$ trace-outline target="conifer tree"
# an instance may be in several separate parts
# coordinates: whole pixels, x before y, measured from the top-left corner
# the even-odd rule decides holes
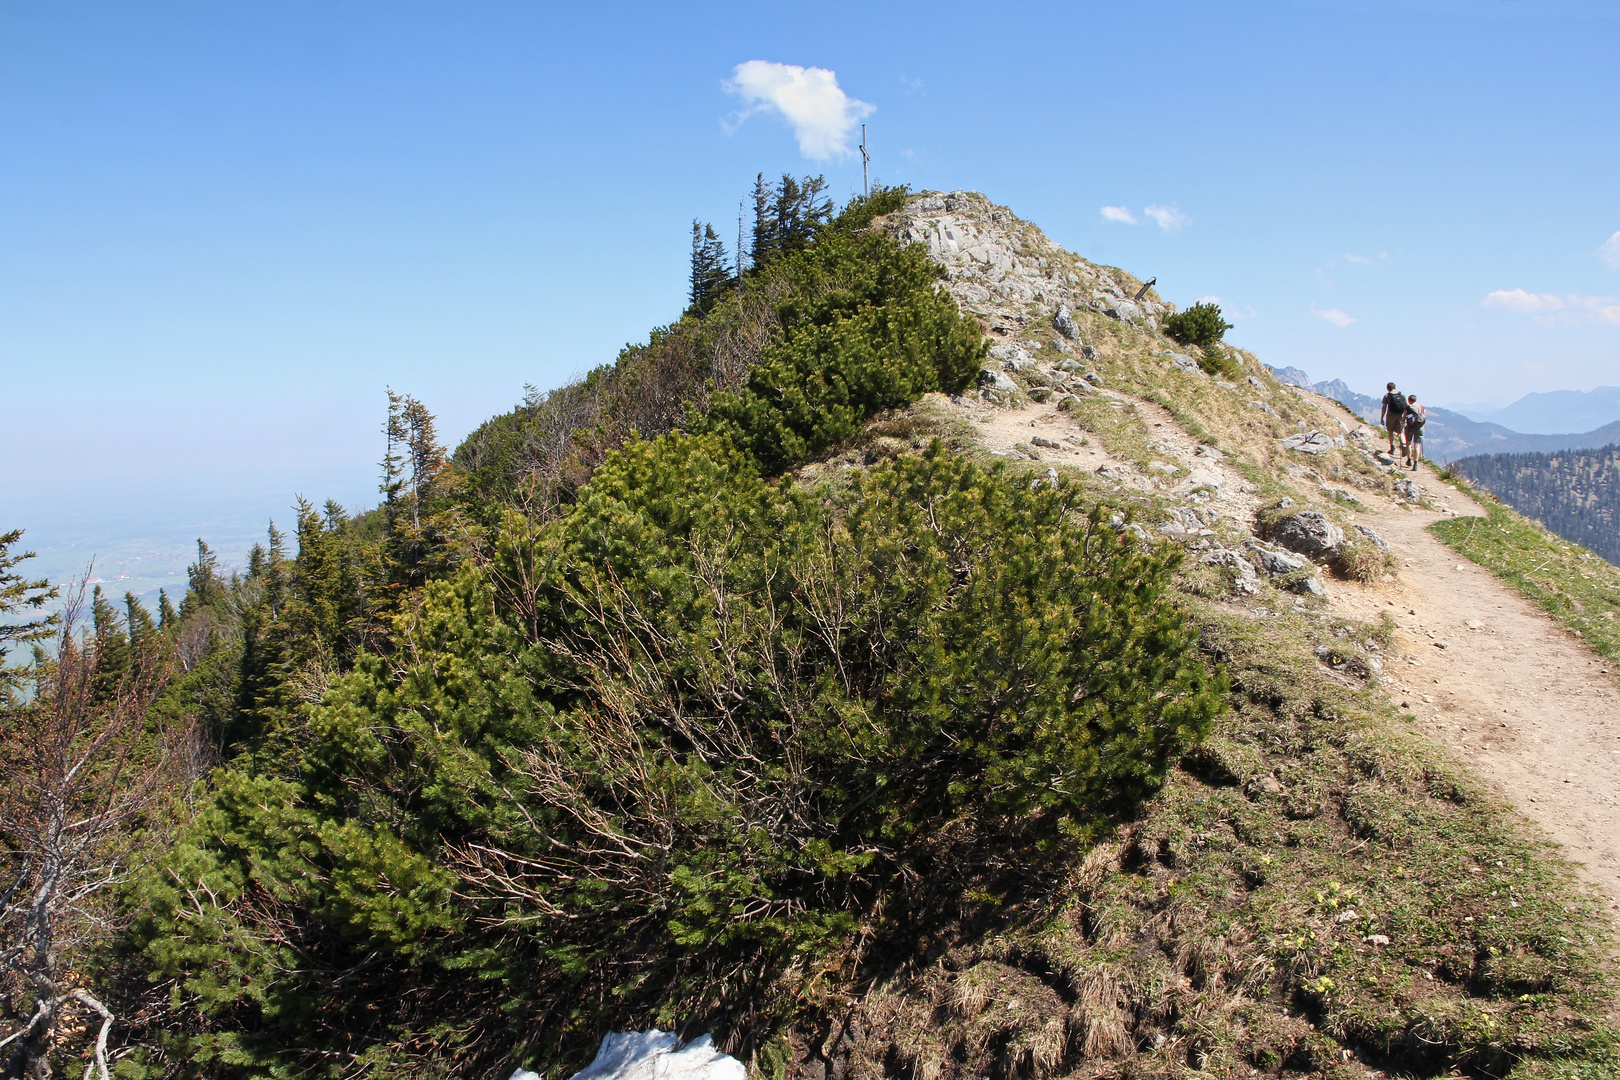
[[[217,556],[202,538],[197,540],[198,552],[197,562],[188,566],[188,590],[181,604],[179,614],[182,619],[198,611],[211,608],[225,596],[225,586],[217,571]]]
[[[813,243],[820,228],[831,218],[833,207],[831,200],[825,197],[826,182],[824,177],[806,177],[801,183],[785,173],[778,186],[773,208],[776,218],[777,255],[786,255],[803,250]]]
[[[116,609],[103,593],[99,584],[92,589],[91,615],[96,653],[98,657],[98,691],[102,696],[113,693],[130,668],[131,653],[129,642]]]
[[[165,589],[160,588],[159,593],[158,616],[158,623],[159,629],[165,632],[172,632],[178,624],[179,616],[168,597]]]
[[[126,592],[125,598],[127,632],[132,650],[138,652],[149,644],[156,635],[157,629],[149,612],[133,592]]]
[[[701,316],[707,314],[718,300],[731,280],[727,265],[727,254],[723,244],[710,224],[700,225],[695,219],[692,224],[692,241],[689,306]]]
[[[39,611],[50,600],[58,596],[58,591],[46,579],[32,580],[14,570],[17,565],[36,555],[30,551],[13,555],[10,549],[22,538],[23,530],[13,530],[0,535],[0,616],[10,616],[26,610]],[[0,664],[3,664],[9,644],[36,641],[49,635],[57,622],[57,616],[53,614],[39,618],[18,622],[0,621]]]
[[[445,528],[454,512],[449,505],[451,491],[445,469],[447,450],[437,440],[435,419],[422,403],[410,396],[389,391],[389,414],[385,426],[387,444],[383,466],[384,516],[388,533],[386,557],[391,565],[391,585],[413,588],[423,585],[431,565],[437,565],[446,545]]]
[[[751,269],[758,269],[771,261],[777,253],[777,239],[775,219],[772,210],[772,189],[764,180],[762,172],[756,175],[756,182],[752,191],[753,221],[750,250]]]
[[[95,585],[92,592],[92,625],[105,667],[120,671],[128,665],[128,639],[124,632],[122,620],[114,606],[103,593],[100,585]]]
[[[820,230],[831,220],[834,208],[831,200],[825,196],[826,182],[824,176],[806,177],[801,181],[785,173],[774,187],[765,183],[762,173],[757,175],[753,192],[754,218],[752,264],[756,268],[782,257],[806,249],[814,242]]]

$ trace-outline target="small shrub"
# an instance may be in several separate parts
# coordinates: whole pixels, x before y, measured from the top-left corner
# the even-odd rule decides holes
[[[1197,359],[1201,369],[1210,375],[1224,378],[1235,381],[1243,376],[1242,367],[1232,356],[1229,351],[1217,344],[1200,345],[1203,355]]]
[[[1163,322],[1166,335],[1185,344],[1194,345],[1208,353],[1219,345],[1224,334],[1233,325],[1223,320],[1219,305],[1199,301],[1187,310],[1167,316]]]

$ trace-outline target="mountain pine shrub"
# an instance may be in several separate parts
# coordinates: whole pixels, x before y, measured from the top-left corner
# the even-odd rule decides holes
[[[1199,302],[1184,311],[1168,315],[1164,321],[1164,331],[1167,336],[1185,344],[1194,345],[1207,352],[1216,348],[1220,344],[1224,333],[1233,327],[1223,319],[1220,307],[1213,303]]]
[[[976,324],[959,312],[952,297],[935,287],[940,273],[919,247],[904,247],[883,234],[828,233],[821,242],[772,266],[766,279],[784,294],[778,306],[779,327],[740,387],[717,394],[695,429],[722,432],[753,455],[767,474],[776,474],[854,435],[873,415],[909,404],[931,390],[958,394],[976,379],[988,346]]]
[[[674,434],[610,454],[570,512],[538,528],[511,514],[488,561],[427,585],[393,658],[363,657],[287,735],[298,761],[277,778],[226,770],[194,829],[141,885],[135,952],[186,1017],[165,1053],[217,1064],[218,1075],[323,1074],[362,1052],[374,1075],[421,1075],[430,1061],[482,1076],[513,1057],[552,1068],[586,1057],[605,1028],[694,1022],[726,1030],[783,1006],[797,985],[843,960],[857,932],[903,940],[922,893],[1015,834],[1035,850],[1080,844],[1157,785],[1220,709],[1225,684],[1204,665],[1183,615],[1166,597],[1175,556],[1140,551],[1067,488],[1040,487],[934,449],[861,474],[845,490],[763,480],[752,456],[716,436]]]

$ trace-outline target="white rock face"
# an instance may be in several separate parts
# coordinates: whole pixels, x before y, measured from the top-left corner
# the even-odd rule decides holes
[[[1047,239],[1041,231],[975,192],[921,192],[885,221],[885,227],[902,242],[922,244],[946,272],[945,285],[965,311],[982,319],[994,334],[1015,335],[1029,324],[1050,319],[1058,348],[1079,346],[1080,327],[1073,314],[1089,312],[1117,319],[1152,318],[1173,310],[1171,306],[1145,298],[1140,302],[1127,295],[1112,271],[1073,255]]]
[[[1281,440],[1282,448],[1300,451],[1314,455],[1319,455],[1333,450],[1342,444],[1342,439],[1337,440],[1319,431],[1312,431],[1308,433],[1290,436]]]
[[[644,1032],[618,1032],[607,1034],[592,1063],[574,1076],[572,1080],[746,1080],[746,1068],[742,1062],[718,1051],[708,1034],[681,1046],[675,1033],[655,1030]],[[542,1080],[537,1074],[520,1068],[508,1080]]]

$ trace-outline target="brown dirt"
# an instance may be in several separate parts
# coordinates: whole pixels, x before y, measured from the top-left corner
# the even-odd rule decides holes
[[[1251,519],[1259,504],[1252,485],[1245,483],[1241,474],[1224,460],[1198,457],[1199,443],[1179,427],[1170,412],[1157,404],[1109,389],[1100,389],[1098,395],[1135,411],[1149,428],[1155,456],[1180,470],[1174,474],[1146,474],[1136,464],[1108,454],[1097,438],[1069,414],[1050,403],[1027,402],[1011,409],[988,404],[970,397],[953,401],[941,395],[930,396],[936,407],[952,410],[972,422],[978,441],[993,453],[1003,454],[1039,435],[1060,445],[1056,448],[1041,448],[1036,451],[1041,462],[1092,472],[1106,464],[1122,484],[1147,492],[1184,495],[1198,479],[1193,472],[1218,474],[1222,482],[1204,504],[1232,517]],[[1089,445],[1078,444],[1083,437]]]
[[[1363,585],[1322,576],[1333,608],[1375,623],[1387,612],[1400,628],[1383,683],[1393,702],[1416,716],[1419,730],[1447,748],[1505,799],[1564,848],[1611,910],[1620,911],[1620,675],[1534,604],[1427,532],[1427,525],[1450,516],[1485,515],[1468,495],[1445,488],[1427,467],[1415,475],[1442,509],[1440,513],[1375,499],[1354,517],[1383,535],[1402,565],[1395,581]],[[1178,489],[1176,477],[1145,475],[1132,463],[1108,455],[1093,437],[1085,448],[1064,437],[1085,435],[1084,429],[1054,406],[1031,403],[1010,410],[967,399],[954,403],[992,452],[1005,452],[1038,434],[1061,443],[1061,450],[1040,449],[1042,461],[1092,471],[1107,463],[1123,485],[1168,494]],[[1166,410],[1134,396],[1103,389],[1102,393],[1135,409],[1151,427],[1156,449],[1169,464],[1218,470],[1226,479],[1212,505],[1240,520],[1251,517],[1258,502],[1231,465],[1194,457],[1198,443],[1183,433]],[[1336,402],[1319,403],[1353,420]]]
[[[1565,848],[1612,910],[1620,910],[1620,682],[1606,663],[1528,600],[1430,534],[1425,527],[1447,515],[1413,509],[1386,508],[1359,515],[1387,540],[1403,564],[1396,582],[1364,586],[1335,581],[1328,584],[1333,606],[1375,621],[1385,611],[1398,623],[1397,655],[1386,667],[1384,684],[1394,701],[1416,716],[1421,731],[1448,748]],[[1485,511],[1463,493],[1447,493],[1459,516],[1483,515]]]

